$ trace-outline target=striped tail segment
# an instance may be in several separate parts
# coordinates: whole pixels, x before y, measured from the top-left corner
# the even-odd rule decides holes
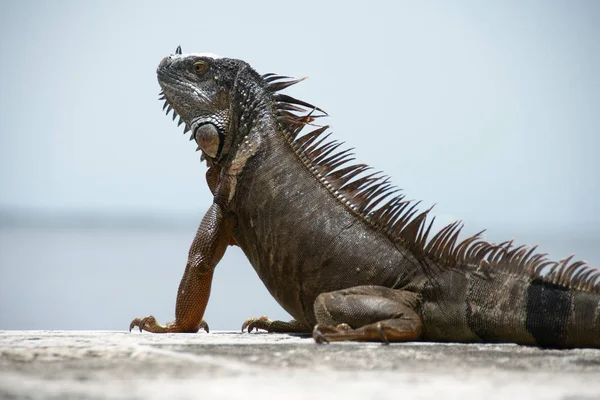
[[[527,330],[539,346],[546,347],[561,347],[565,348],[580,347],[589,347],[600,348],[600,295],[596,293],[574,289],[556,284],[550,281],[537,278],[531,284],[527,290],[526,315],[525,325]]]
[[[586,347],[600,348],[600,270],[588,265],[583,261],[571,262],[572,257],[559,261],[549,261],[544,254],[535,254],[535,248],[520,247],[512,248],[510,242],[497,245],[493,251],[487,251],[483,260],[477,255],[471,259],[471,264],[459,266],[463,270],[474,270],[478,272],[467,274],[466,320],[470,330],[476,337],[485,342],[514,342],[522,344],[559,348]],[[482,249],[488,247],[481,244]]]

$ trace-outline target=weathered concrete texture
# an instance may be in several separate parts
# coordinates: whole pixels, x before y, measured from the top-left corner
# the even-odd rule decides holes
[[[318,398],[370,399],[471,398],[504,399],[508,398],[581,399],[600,399],[600,350],[581,349],[564,351],[546,350],[509,345],[474,345],[413,343],[384,346],[373,344],[339,343],[319,346],[310,339],[284,335],[228,332],[158,335],[116,332],[38,331],[0,331],[0,398],[12,399],[69,398],[100,399],[104,398],[177,399],[197,398],[208,399],[295,399]]]

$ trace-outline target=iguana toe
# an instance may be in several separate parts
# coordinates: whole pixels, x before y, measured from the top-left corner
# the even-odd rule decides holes
[[[250,318],[245,321],[241,329],[243,333],[247,328],[248,333],[253,332],[251,331],[260,329],[268,331],[273,321],[266,316],[262,316],[257,318]]]
[[[202,320],[199,326],[199,330],[201,328],[207,333],[209,333],[209,327],[206,321]]]
[[[390,344],[385,334],[383,327],[381,323],[378,323],[377,326],[377,330],[381,339],[382,345],[388,345]]]
[[[129,330],[130,332],[136,325],[141,333],[144,330],[151,332],[156,332],[161,331],[166,328],[162,326],[156,321],[155,316],[146,316],[148,317],[141,318],[137,317],[130,323]]]
[[[317,344],[327,344],[330,342],[329,341],[326,337],[321,330],[325,330],[329,331],[336,328],[334,328],[324,325],[320,324],[316,324],[314,328],[312,334],[313,338]]]
[[[258,318],[250,318],[245,321],[242,326],[242,333],[247,329],[248,332],[259,329],[264,330],[270,333],[301,333],[303,334],[311,332],[311,326],[296,320],[287,321],[272,320],[266,316],[262,316]]]

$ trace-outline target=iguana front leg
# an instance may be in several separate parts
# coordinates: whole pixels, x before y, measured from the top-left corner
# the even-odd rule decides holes
[[[174,321],[163,326],[156,322],[155,317],[135,318],[130,325],[130,330],[137,326],[141,330],[157,333],[174,332],[197,332],[201,327],[208,331],[207,323],[202,320],[210,294],[214,268],[221,259],[232,239],[233,217],[225,215],[218,203],[213,203],[203,218],[189,252],[185,271],[179,286],[176,303],[176,317]]]
[[[416,293],[375,286],[361,286],[319,295],[314,304],[315,316],[318,323],[313,330],[313,337],[317,343],[348,340],[359,341],[379,341],[386,343],[393,341],[407,341],[420,339],[422,327],[422,321],[416,310],[419,301]]]

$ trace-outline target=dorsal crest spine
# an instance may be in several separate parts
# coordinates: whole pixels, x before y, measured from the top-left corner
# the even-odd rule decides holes
[[[427,219],[433,207],[419,213],[417,206],[421,203],[406,199],[400,190],[391,184],[388,177],[380,172],[367,172],[372,168],[364,164],[354,164],[353,149],[340,149],[344,142],[329,139],[328,126],[320,126],[300,136],[306,126],[314,126],[317,119],[327,116],[325,111],[309,103],[278,92],[304,80],[270,73],[262,76],[273,96],[274,111],[281,131],[292,149],[302,162],[331,193],[354,214],[375,229],[406,248],[425,264],[432,262],[443,268],[458,268],[468,266],[506,271],[515,274],[524,274],[532,280],[539,280],[561,287],[600,294],[600,271],[583,261],[572,261],[573,256],[557,261],[549,260],[546,253],[536,253],[537,246],[514,246],[512,241],[496,244],[485,241],[482,236],[483,231],[459,241],[463,225],[461,221],[452,222],[431,237],[431,230],[435,217]]]

